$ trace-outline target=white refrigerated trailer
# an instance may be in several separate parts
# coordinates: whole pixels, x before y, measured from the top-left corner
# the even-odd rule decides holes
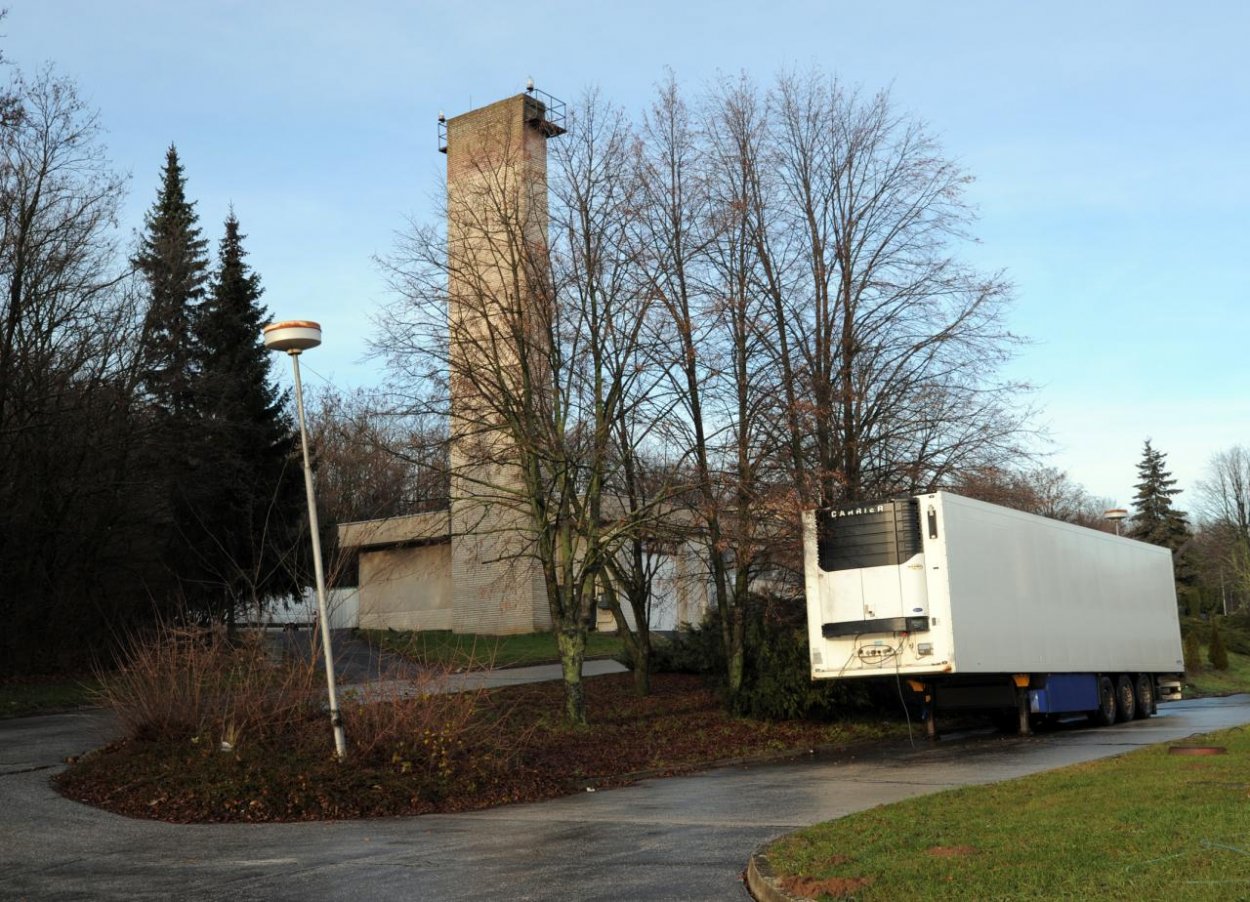
[[[1102,725],[1153,714],[1158,699],[1179,698],[1183,659],[1170,551],[1150,544],[938,491],[910,498],[804,514],[805,574],[812,678],[835,679],[893,676],[923,704],[930,735],[936,735],[935,711],[965,708],[999,709],[1026,734],[1037,719],[1083,713]]]

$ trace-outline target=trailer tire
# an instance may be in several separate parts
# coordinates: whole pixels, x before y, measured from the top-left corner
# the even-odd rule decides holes
[[[1116,688],[1109,676],[1101,676],[1098,680],[1099,707],[1089,714],[1091,721],[1098,726],[1110,726],[1116,722],[1117,707],[1116,700]]]
[[[1153,679],[1148,675],[1142,674],[1137,677],[1135,686],[1136,704],[1136,718],[1141,719],[1149,718],[1155,711],[1155,697]]]
[[[1116,681],[1116,722],[1126,722],[1135,718],[1137,706],[1136,695],[1132,680],[1126,675],[1120,675]]]

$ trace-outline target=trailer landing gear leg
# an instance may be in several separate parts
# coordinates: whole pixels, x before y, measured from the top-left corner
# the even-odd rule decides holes
[[[1017,688],[1016,692],[1017,698],[1017,704],[1019,731],[1020,736],[1031,736],[1029,693],[1027,688]]]
[[[923,690],[924,694],[925,708],[925,722],[927,739],[931,742],[937,742],[938,736],[936,725],[936,706],[934,698],[934,694],[931,686],[926,685]]]

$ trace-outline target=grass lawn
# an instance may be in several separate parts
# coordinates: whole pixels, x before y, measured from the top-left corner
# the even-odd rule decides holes
[[[991,786],[964,788],[889,805],[800,831],[775,842],[766,852],[777,877],[816,898],[897,899],[1109,899],[1226,900],[1250,898],[1250,728],[1241,728],[1203,736],[1199,744],[1227,747],[1227,754],[1207,757],[1171,756],[1166,745]]]
[[[488,667],[512,667],[559,662],[559,656],[555,638],[551,633],[500,636],[464,634],[454,634],[450,631],[427,631],[361,630],[360,635],[372,644],[420,663],[449,665],[474,669]],[[622,641],[613,634],[593,632],[588,635],[587,658],[610,658],[622,650]]]
[[[1229,652],[1229,669],[1225,671],[1214,670],[1207,662],[1201,669],[1186,674],[1183,695],[1187,697],[1222,695],[1245,692],[1250,692],[1250,656]],[[1204,647],[1204,663],[1206,651]]]
[[[434,694],[400,703],[402,729],[376,729],[377,720],[395,715],[389,704],[343,708],[350,756],[344,764],[334,762],[323,711],[316,711],[283,735],[253,740],[245,730],[228,752],[220,750],[220,735],[209,732],[128,740],[87,756],[56,779],[65,795],[126,815],[182,822],[307,820],[419,814],[440,811],[464,811],[585,791],[587,787],[623,785],[640,777],[693,770],[734,759],[851,746],[903,735],[901,726],[872,716],[838,723],[756,721],[728,716],[718,697],[697,676],[662,674],[653,677],[653,695],[641,699],[633,694],[631,674],[615,674],[585,680],[590,728],[568,727],[562,719],[563,687],[558,681],[485,691],[465,729],[454,726],[460,696]]]
[[[0,682],[0,717],[19,717],[52,712],[94,704],[99,682],[93,677],[80,677],[70,678],[58,677],[54,678],[27,678]]]

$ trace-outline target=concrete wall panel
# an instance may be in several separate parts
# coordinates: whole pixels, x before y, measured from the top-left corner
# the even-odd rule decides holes
[[[366,629],[437,630],[452,629],[451,545],[445,542],[428,545],[362,550],[360,554],[360,581],[359,626]]]

